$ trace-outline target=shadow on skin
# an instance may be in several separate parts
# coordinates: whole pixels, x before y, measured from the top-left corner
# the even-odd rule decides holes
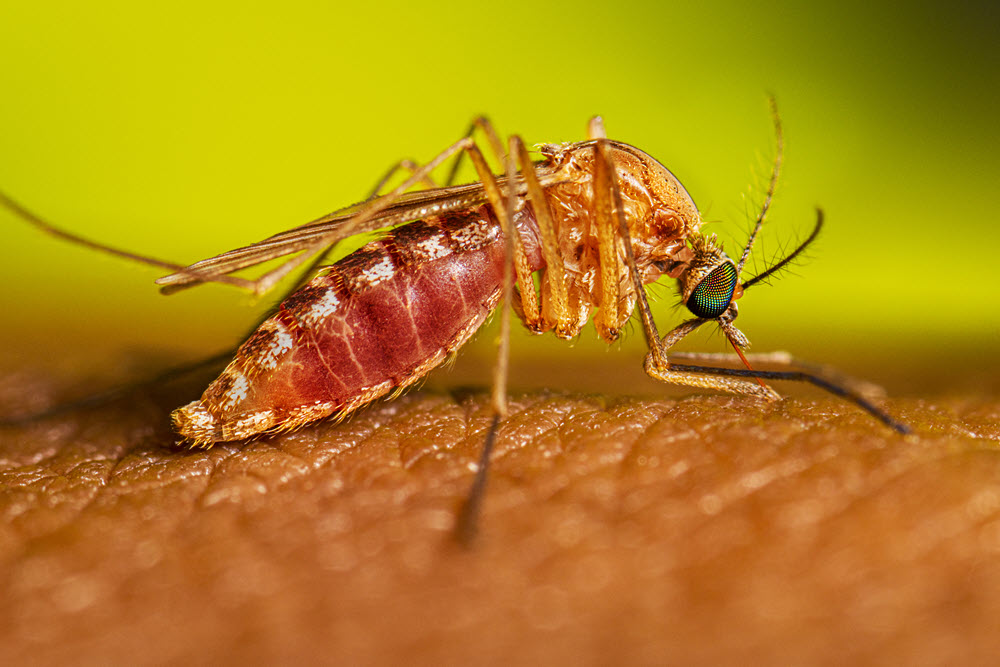
[[[197,452],[175,449],[163,407],[144,399],[0,431],[0,662],[287,662],[306,659],[335,663],[498,663],[517,655],[518,662],[675,663],[919,663],[984,661],[1000,650],[996,627],[1000,605],[1000,403],[889,401],[887,408],[914,426],[920,437],[903,439],[850,405],[833,400],[788,399],[776,404],[719,396],[654,401],[537,393],[516,398],[499,434],[478,545],[467,551],[454,545],[450,534],[489,420],[485,393],[456,396],[416,393],[364,410],[342,425],[323,424],[284,436]]]

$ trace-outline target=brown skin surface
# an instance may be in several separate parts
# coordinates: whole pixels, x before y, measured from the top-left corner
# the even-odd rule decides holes
[[[344,425],[322,424],[282,437],[202,451],[177,450],[164,414],[185,396],[144,397],[0,432],[0,663],[95,663],[322,662],[334,664],[612,664],[933,664],[988,663],[1000,646],[1000,400],[889,400],[887,408],[914,426],[920,437],[903,439],[853,407],[832,399],[788,399],[776,404],[719,396],[650,400],[536,393],[516,398],[500,431],[479,542],[469,551],[455,545],[450,532],[488,423],[485,394],[417,393],[364,410]],[[14,395],[10,378],[0,394]]]

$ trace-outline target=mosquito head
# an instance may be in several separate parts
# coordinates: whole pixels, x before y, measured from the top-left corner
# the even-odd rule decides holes
[[[714,235],[709,237],[697,236],[690,238],[693,255],[685,271],[678,276],[682,302],[696,317],[704,319],[717,319],[723,317],[730,309],[734,301],[742,295],[742,288],[739,284],[739,273],[735,262],[725,254]]]
[[[746,289],[765,280],[791,263],[816,239],[823,225],[823,212],[817,208],[817,221],[811,234],[790,253],[761,273],[740,283],[740,266],[725,254],[715,236],[695,236],[688,239],[694,254],[678,278],[682,303],[700,320],[716,320],[734,346],[745,349],[749,344],[744,335],[731,324],[739,314],[735,301],[741,297]],[[743,262],[748,257],[753,240],[752,237],[742,255]]]

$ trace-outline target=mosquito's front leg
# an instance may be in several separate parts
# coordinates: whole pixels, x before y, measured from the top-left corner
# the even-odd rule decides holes
[[[594,324],[602,338],[610,342],[618,338],[620,329],[629,315],[623,312],[626,299],[620,280],[619,240],[621,229],[618,224],[618,214],[622,212],[620,198],[616,201],[617,177],[614,165],[607,148],[607,139],[599,138],[596,142],[593,179],[594,223],[597,231],[600,279],[601,285],[599,308],[594,318]],[[627,269],[634,274],[638,273],[633,258]],[[630,247],[630,240],[623,236],[620,240]],[[596,131],[591,126],[590,133]]]
[[[596,141],[594,187],[597,224],[599,232],[604,229],[601,239],[601,274],[603,285],[602,298],[604,302],[602,323],[605,328],[614,323],[616,310],[625,299],[617,278],[618,238],[625,248],[625,260],[636,295],[636,305],[639,310],[644,333],[650,350],[644,364],[645,371],[652,377],[668,383],[762,397],[774,400],[780,397],[774,391],[763,385],[740,379],[672,369],[666,354],[675,344],[708,320],[700,319],[690,320],[679,325],[660,340],[635,261],[614,166],[607,149],[603,126],[598,116],[591,120],[588,132]],[[733,328],[727,335],[743,335]]]
[[[676,370],[672,369],[668,357],[669,350],[681,340],[700,326],[710,320],[693,319],[683,322],[658,341],[659,354],[650,351],[644,362],[644,369],[647,374],[656,379],[670,384],[722,391],[730,393],[753,396],[773,400],[780,400],[780,395],[765,385],[737,378],[696,372]]]
[[[799,370],[830,379],[859,395],[871,399],[885,397],[885,390],[875,383],[849,376],[833,366],[802,360],[785,351],[775,351],[762,353],[746,353],[742,358],[754,365],[767,364],[782,370]],[[671,356],[671,361],[703,363],[737,363],[743,360],[735,353],[675,352]]]

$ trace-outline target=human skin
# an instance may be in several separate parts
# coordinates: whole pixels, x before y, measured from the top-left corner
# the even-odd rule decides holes
[[[996,398],[885,401],[885,408],[914,427],[916,436],[901,437],[851,405],[832,399],[789,398],[779,402],[706,395],[659,399],[537,392],[515,396],[499,434],[477,542],[464,549],[452,539],[453,520],[469,486],[489,419],[487,391],[422,392],[373,405],[342,424],[322,423],[279,437],[192,451],[176,446],[165,415],[179,397],[138,394],[128,400],[0,431],[0,664],[180,664],[230,662],[363,664],[986,664],[1000,649],[1000,403]]]

